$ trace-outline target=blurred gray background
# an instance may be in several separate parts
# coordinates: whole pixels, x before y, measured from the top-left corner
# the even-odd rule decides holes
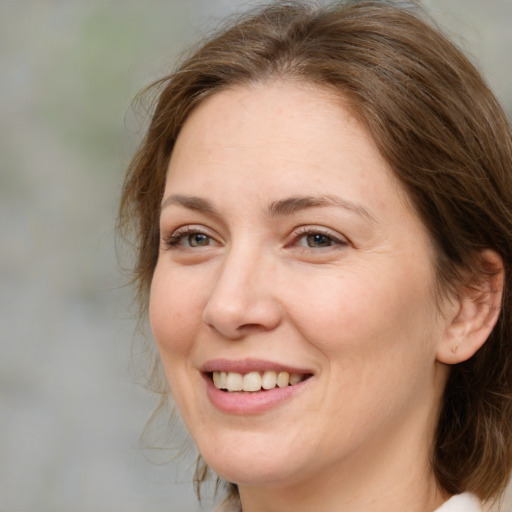
[[[145,84],[166,73],[178,53],[225,14],[255,3],[230,0],[0,0],[0,409],[0,508],[2,512],[154,511],[199,512],[191,487],[190,459],[158,466],[148,461],[139,444],[139,436],[155,403],[153,396],[137,384],[139,372],[131,358],[134,321],[130,317],[130,295],[115,263],[114,225],[123,172],[141,135],[141,122],[130,109],[130,101]],[[511,116],[512,110],[512,0],[427,0],[427,5],[460,45],[474,57]]]

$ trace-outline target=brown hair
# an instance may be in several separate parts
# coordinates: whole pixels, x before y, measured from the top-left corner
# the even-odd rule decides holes
[[[137,261],[134,273],[142,315],[146,312],[149,288],[159,252],[159,212],[169,159],[178,134],[190,113],[202,100],[223,88],[275,79],[297,80],[329,87],[345,98],[353,110],[368,127],[383,155],[428,229],[437,250],[436,262],[439,290],[455,289],[463,270],[482,275],[477,256],[483,248],[492,248],[503,257],[505,268],[505,285],[499,321],[485,345],[468,361],[453,366],[445,392],[433,449],[432,466],[440,486],[451,495],[469,490],[484,500],[500,496],[507,483],[512,466],[512,135],[507,118],[476,69],[462,53],[438,31],[419,8],[410,2],[374,1],[348,1],[328,7],[317,7],[308,2],[277,2],[249,13],[202,44],[175,72],[157,82],[159,96],[146,137],[129,168],[124,186],[119,218],[121,231],[127,234],[131,228],[136,241]],[[198,467],[197,480],[201,481],[206,473],[205,465]]]

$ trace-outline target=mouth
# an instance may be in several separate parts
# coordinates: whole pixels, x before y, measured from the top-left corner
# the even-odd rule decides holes
[[[206,389],[207,395],[212,405],[224,414],[235,415],[258,415],[287,403],[303,393],[309,388],[308,381],[315,375],[311,370],[271,361],[258,359],[245,359],[241,360],[215,359],[207,362],[201,368],[202,375],[207,384]]]
[[[251,371],[245,374],[237,372],[225,371],[213,371],[206,374],[213,383],[216,388],[227,393],[256,393],[264,391],[269,391],[276,388],[285,388],[299,384],[312,376],[312,374],[302,373],[291,373],[287,371],[263,370],[265,371]]]

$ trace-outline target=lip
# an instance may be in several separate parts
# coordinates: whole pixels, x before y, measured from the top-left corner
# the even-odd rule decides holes
[[[201,368],[202,373],[210,373],[214,371],[235,372],[245,374],[254,371],[285,371],[291,374],[293,373],[302,374],[313,375],[313,372],[309,369],[293,367],[288,365],[275,362],[257,359],[232,360],[226,359],[217,359],[206,362]]]
[[[251,359],[236,361],[224,359],[219,359],[206,362],[201,369],[203,379],[206,385],[206,394],[211,404],[221,412],[234,415],[254,415],[266,412],[292,399],[303,391],[310,381],[314,373],[310,370],[306,370],[268,361]],[[310,375],[309,377],[297,384],[283,388],[276,387],[269,390],[262,390],[258,392],[227,392],[216,388],[210,376],[212,371],[236,372],[244,374],[253,371],[266,371],[264,370],[283,371]]]

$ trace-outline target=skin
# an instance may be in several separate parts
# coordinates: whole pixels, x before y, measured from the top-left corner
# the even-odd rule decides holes
[[[439,307],[434,297],[433,254],[429,236],[391,175],[368,132],[328,89],[277,81],[225,90],[208,98],[190,115],[179,136],[169,166],[161,218],[161,248],[151,287],[150,321],[171,391],[186,424],[205,461],[223,478],[238,483],[244,512],[290,510],[433,512],[447,497],[437,486],[429,464],[430,449],[448,369],[442,357],[455,359],[453,326],[461,307],[458,301],[445,301]],[[258,415],[227,414],[214,407],[208,398],[201,368],[208,361],[219,358],[231,360],[262,359],[309,370],[313,374],[299,394]],[[324,205],[276,209],[276,202],[302,196],[331,198]]]

